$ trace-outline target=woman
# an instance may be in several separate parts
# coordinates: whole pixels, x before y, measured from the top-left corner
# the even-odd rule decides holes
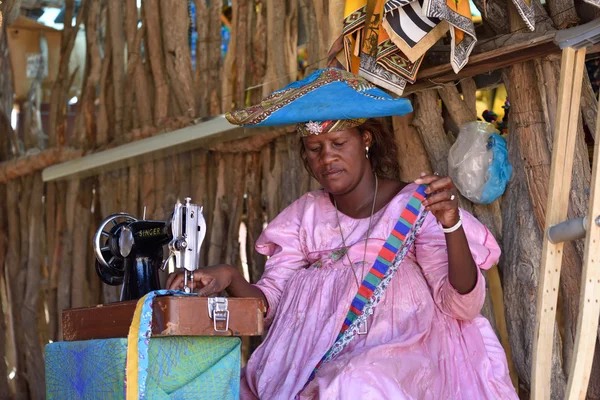
[[[269,328],[266,338],[249,359],[242,378],[242,398],[279,399],[308,398],[346,399],[518,399],[509,377],[505,354],[488,321],[479,314],[485,298],[485,281],[480,270],[490,268],[498,259],[500,251],[490,232],[472,216],[458,208],[457,194],[451,178],[424,174],[412,184],[398,182],[394,138],[374,119],[349,119],[300,123],[301,151],[306,167],[324,188],[306,194],[285,209],[269,224],[256,243],[257,252],[269,256],[262,278],[253,286],[233,267],[224,264],[207,268],[193,275],[200,295],[206,296],[225,290],[233,297],[260,297],[269,305],[264,324]],[[379,264],[400,217],[419,196],[420,185],[427,185],[421,209],[416,211],[412,236],[407,234],[405,256],[399,263],[383,294],[359,297],[361,284],[369,286],[371,267]],[[332,353],[331,349],[351,319],[349,309],[359,316],[348,339]],[[354,308],[357,298],[377,303],[371,314]],[[183,276],[174,273],[166,283],[170,289],[182,288]]]

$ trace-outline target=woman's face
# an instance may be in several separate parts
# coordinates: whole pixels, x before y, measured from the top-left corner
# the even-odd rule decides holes
[[[347,193],[357,186],[365,172],[371,172],[369,160],[365,156],[366,152],[365,147],[371,145],[371,134],[367,132],[361,134],[357,128],[317,135],[310,135],[303,140],[309,165],[315,177],[328,193],[335,195],[341,195]]]

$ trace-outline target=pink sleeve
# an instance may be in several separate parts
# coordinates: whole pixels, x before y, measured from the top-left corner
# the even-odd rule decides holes
[[[461,320],[470,320],[476,317],[480,312],[485,299],[486,283],[480,269],[488,269],[498,261],[500,254],[500,249],[496,241],[488,229],[469,213],[462,210],[463,226],[469,245],[473,259],[478,268],[478,275],[477,282],[473,290],[466,294],[460,294],[450,283],[448,277],[448,260],[445,236],[432,213],[428,214],[415,242],[416,258],[432,291],[434,300],[443,313]]]
[[[255,247],[258,252],[269,257],[265,265],[264,271],[259,281],[255,284],[264,294],[268,303],[268,311],[264,322],[266,327],[270,325],[276,313],[284,289],[289,279],[299,270],[307,266],[308,262],[300,238],[300,227],[305,201],[304,196],[285,209],[270,223],[257,240]]]

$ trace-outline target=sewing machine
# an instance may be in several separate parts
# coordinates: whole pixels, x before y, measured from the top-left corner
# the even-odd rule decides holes
[[[176,268],[184,271],[184,292],[193,292],[193,274],[199,267],[200,248],[206,233],[206,225],[202,213],[203,209],[186,198],[185,204],[177,203],[171,217],[166,221],[138,220],[125,212],[111,215],[102,222],[94,237],[93,245],[96,257],[96,270],[102,281],[110,285],[123,284],[120,302],[62,310],[62,340],[46,345],[45,351],[47,399],[123,397],[125,380],[128,340],[138,300],[149,292],[159,289],[158,268],[164,269],[173,258]],[[232,394],[239,392],[241,356],[241,336],[261,336],[264,332],[263,320],[266,308],[261,298],[248,298],[178,296],[157,296],[152,303],[151,337],[149,341],[148,366],[148,388],[157,398],[173,391],[173,382],[177,381],[178,394],[188,390],[195,399],[200,391],[205,398],[238,398]],[[168,255],[164,258],[163,249],[168,244]],[[223,393],[231,393],[231,397],[224,397]],[[77,360],[75,369],[72,360]]]
[[[161,289],[158,277],[158,268],[165,269],[171,259],[175,258],[175,268],[184,270],[184,291],[188,293],[193,292],[193,274],[199,267],[200,249],[206,233],[206,224],[202,212],[202,207],[191,203],[191,198],[187,197],[184,204],[178,202],[175,206],[171,219],[166,221],[138,220],[126,212],[114,214],[103,220],[94,237],[93,244],[96,260],[96,271],[103,282],[114,286],[123,284],[120,299],[122,301],[139,299],[151,291]],[[164,259],[163,246],[168,244],[169,255]]]

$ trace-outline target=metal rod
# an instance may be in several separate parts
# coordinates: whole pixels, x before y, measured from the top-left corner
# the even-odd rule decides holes
[[[587,216],[585,217],[568,220],[553,226],[548,229],[547,234],[548,240],[553,244],[581,239],[585,237],[586,233]]]

